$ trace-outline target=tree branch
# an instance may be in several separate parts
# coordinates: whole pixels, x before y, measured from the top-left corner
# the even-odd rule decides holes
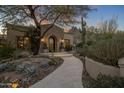
[[[35,6],[33,10],[35,11],[36,9],[40,7],[40,5],[36,5],[38,6]]]
[[[46,33],[52,28],[57,20],[61,15],[60,13],[55,19],[51,25],[45,30],[41,37],[42,39]]]
[[[34,10],[32,7],[32,5],[28,5],[28,8],[30,12],[31,16],[34,21],[37,28],[40,28],[40,26],[37,20],[35,15]]]
[[[52,12],[50,11],[49,11],[44,18],[42,18],[39,22],[40,25],[42,21],[46,19],[47,19],[48,15]]]
[[[27,13],[25,9],[23,7],[22,11],[29,17],[31,17],[31,15]]]

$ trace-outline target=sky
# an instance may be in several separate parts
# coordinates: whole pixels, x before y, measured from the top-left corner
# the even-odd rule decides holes
[[[96,26],[100,21],[109,20],[114,17],[118,16],[117,22],[118,24],[118,29],[123,30],[124,30],[124,5],[98,5],[100,6],[94,5],[96,6],[91,6],[92,8],[96,8],[97,10],[96,11],[92,11],[88,13],[88,18],[85,19],[88,25],[92,26]]]
[[[88,26],[97,26],[98,23],[105,20],[109,20],[114,17],[117,16],[118,16],[117,22],[118,24],[118,29],[120,30],[124,30],[124,5],[95,5],[90,7],[97,9],[95,12],[95,10],[88,13],[88,16],[85,20]]]

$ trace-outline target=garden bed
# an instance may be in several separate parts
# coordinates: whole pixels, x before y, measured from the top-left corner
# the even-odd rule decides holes
[[[40,80],[41,80],[46,77],[46,76],[52,72],[63,63],[63,60],[62,59],[57,57],[54,58],[44,57],[37,56],[33,56],[28,58],[22,58],[17,60],[9,61],[11,62],[1,63],[0,66],[0,87],[22,87],[24,88],[29,87]]]

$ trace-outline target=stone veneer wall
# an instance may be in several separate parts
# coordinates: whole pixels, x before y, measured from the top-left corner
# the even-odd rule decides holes
[[[86,68],[88,72],[92,78],[96,79],[99,73],[106,75],[115,76],[120,76],[120,69],[119,68],[107,65],[105,65],[99,62],[97,62],[91,59],[86,57]]]

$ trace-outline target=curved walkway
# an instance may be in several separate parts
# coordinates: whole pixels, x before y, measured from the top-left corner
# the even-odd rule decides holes
[[[81,61],[77,58],[73,56],[68,56],[70,57],[61,57],[64,59],[64,63],[57,69],[49,75],[42,80],[35,84],[30,87],[35,88],[80,88],[84,87],[82,85],[82,79],[81,81],[82,73],[82,68],[83,66]]]

